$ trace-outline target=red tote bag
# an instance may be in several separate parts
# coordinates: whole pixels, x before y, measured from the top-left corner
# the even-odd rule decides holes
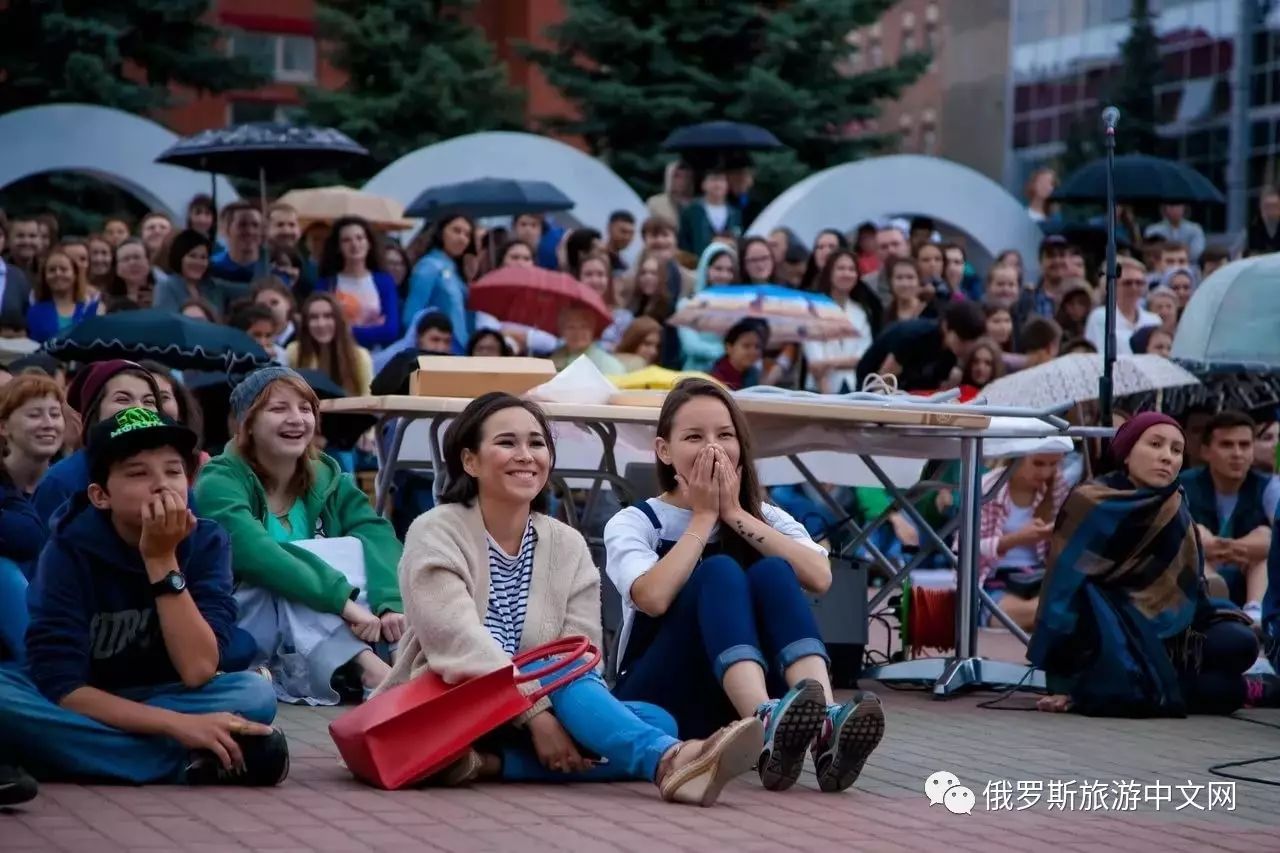
[[[452,685],[430,672],[391,689],[334,720],[329,727],[330,734],[348,768],[356,777],[376,787],[393,790],[418,782],[461,758],[475,741],[532,708],[535,702],[593,669],[600,660],[600,652],[585,636],[572,636],[553,641],[513,657],[511,666]],[[517,670],[528,663],[559,656],[556,664],[536,674],[522,674]],[[560,673],[553,681],[525,695],[519,685],[555,674]]]

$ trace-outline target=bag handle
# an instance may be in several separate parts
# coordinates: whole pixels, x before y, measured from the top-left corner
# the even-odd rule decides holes
[[[520,684],[539,680],[549,673],[561,672],[552,682],[527,695],[531,702],[535,702],[594,669],[601,659],[601,652],[587,637],[579,635],[561,638],[513,656],[512,663],[517,669],[515,683]],[[553,667],[538,673],[523,673],[518,671],[523,665],[555,656],[562,657]],[[578,663],[564,671],[566,667],[574,661]]]

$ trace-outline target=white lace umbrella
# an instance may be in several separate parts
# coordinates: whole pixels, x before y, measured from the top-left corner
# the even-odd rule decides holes
[[[1098,384],[1103,368],[1101,355],[1082,353],[1061,356],[1041,365],[1016,372],[994,381],[982,390],[981,395],[989,404],[1038,408],[1096,400],[1099,396]],[[1159,355],[1143,354],[1116,357],[1113,376],[1115,398],[1169,388],[1199,384],[1199,380],[1184,368]]]

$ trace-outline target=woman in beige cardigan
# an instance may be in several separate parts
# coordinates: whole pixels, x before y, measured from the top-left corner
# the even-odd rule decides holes
[[[451,684],[507,666],[514,654],[566,636],[585,635],[598,645],[601,639],[599,574],[579,533],[540,512],[555,455],[546,418],[536,405],[496,391],[473,400],[446,432],[444,454],[449,484],[438,507],[418,518],[408,532],[399,575],[408,623],[397,662],[380,691],[431,670]],[[553,692],[516,720],[516,727],[489,738],[443,774],[441,781],[455,783],[487,777],[516,781],[607,781],[648,778],[658,785],[663,800],[711,805],[729,779],[751,768],[763,742],[761,723],[753,719],[735,722],[702,741],[677,741],[672,717],[654,705],[617,701],[594,672]]]

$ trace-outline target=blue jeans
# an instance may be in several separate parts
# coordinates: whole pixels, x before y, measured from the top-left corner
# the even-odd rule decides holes
[[[28,581],[18,565],[9,559],[0,558],[0,660],[25,661],[25,634],[29,619],[27,604],[27,593]]]
[[[744,570],[732,557],[717,554],[700,562],[664,616],[656,620],[647,647],[633,655],[629,649],[627,666],[614,691],[620,699],[650,702],[667,710],[675,717],[681,737],[702,738],[739,717],[720,685],[726,669],[742,661],[756,661],[765,672],[772,695],[786,690],[784,671],[800,659],[814,655],[830,662],[809,603],[789,563],[778,557],[762,558]],[[637,628],[633,627],[630,643],[637,640]]]
[[[600,782],[634,780],[654,781],[661,756],[678,742],[675,737],[676,725],[674,719],[660,708],[640,702],[622,702],[615,698],[598,675],[592,673],[579,678],[550,694],[553,713],[569,735],[586,753],[604,760],[589,771],[571,774],[548,769],[541,764],[525,733],[518,732],[501,745],[503,780],[525,782]],[[543,668],[545,664],[535,664],[533,671]]]
[[[88,780],[130,783],[183,783],[191,751],[174,739],[158,735],[144,735],[122,731],[49,702],[19,666],[8,664],[0,666],[0,762],[17,763],[41,781]],[[117,690],[115,696],[185,714],[232,712],[259,723],[270,724],[276,715],[276,695],[270,682],[255,673],[222,673],[200,688],[190,689],[175,683]]]

